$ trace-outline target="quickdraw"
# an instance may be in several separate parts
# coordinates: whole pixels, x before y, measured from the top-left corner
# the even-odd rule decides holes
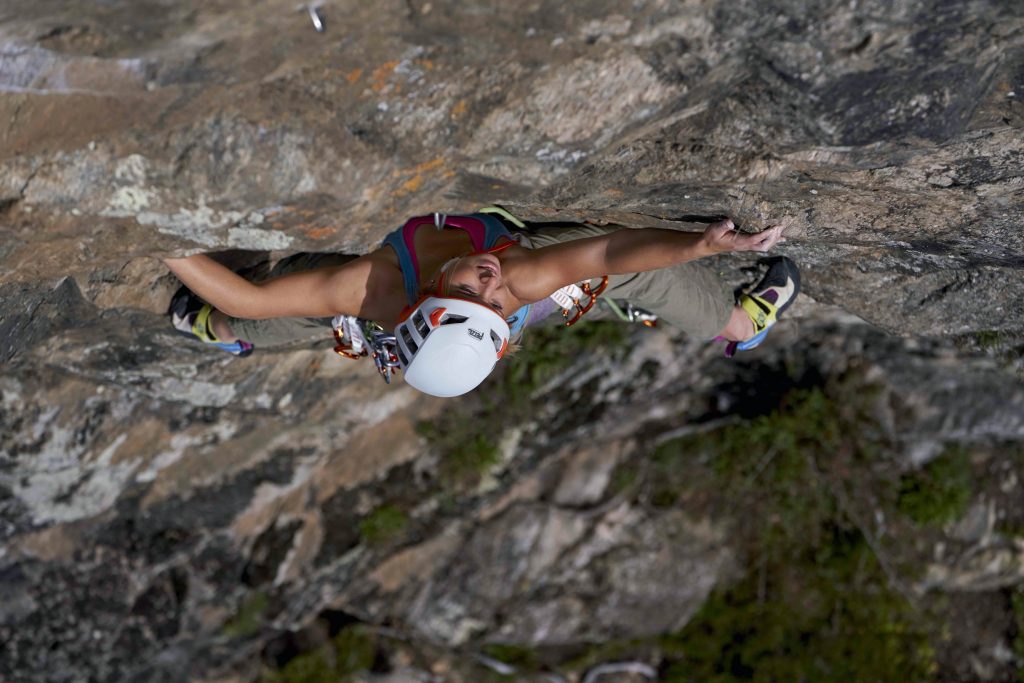
[[[570,326],[578,322],[581,317],[591,310],[596,303],[598,298],[605,290],[608,284],[608,277],[606,274],[596,288],[591,288],[589,281],[585,282],[580,285],[569,285],[558,290],[549,297],[562,307],[562,316],[566,320],[565,325]],[[581,304],[583,297],[587,297],[586,302]]]
[[[638,322],[646,327],[653,328],[658,325],[658,315],[637,307],[627,301],[625,314],[630,322]]]
[[[603,301],[614,314],[622,321],[633,323],[641,323],[646,327],[653,328],[658,325],[658,316],[651,312],[635,306],[629,302],[617,303],[614,299],[606,298]]]
[[[390,384],[391,379],[400,367],[397,351],[397,341],[394,334],[388,334],[378,323],[353,316],[336,316],[332,322],[333,332],[336,343],[334,350],[339,356],[355,360],[368,355],[372,357],[379,373],[386,383]]]

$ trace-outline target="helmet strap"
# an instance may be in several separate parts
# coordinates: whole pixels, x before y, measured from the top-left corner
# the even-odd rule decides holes
[[[507,249],[508,248],[518,244],[518,242],[513,240],[505,242],[484,250],[473,252],[475,254],[493,254],[498,253]]]

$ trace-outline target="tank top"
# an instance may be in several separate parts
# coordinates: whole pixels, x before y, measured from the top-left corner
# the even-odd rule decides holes
[[[415,305],[419,298],[419,288],[420,274],[414,239],[417,230],[426,225],[436,228],[435,215],[412,217],[404,225],[387,235],[381,244],[393,247],[397,255],[406,294],[410,306]],[[518,241],[518,236],[510,231],[502,221],[493,215],[476,213],[467,215],[450,215],[444,217],[444,229],[462,229],[469,235],[474,251],[479,252],[487,251],[508,241]],[[518,334],[530,321],[532,304],[526,304],[506,319],[512,336]]]

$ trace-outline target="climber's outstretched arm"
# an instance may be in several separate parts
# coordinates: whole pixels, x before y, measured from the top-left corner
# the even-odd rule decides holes
[[[165,259],[164,263],[197,295],[225,314],[238,318],[261,319],[280,317],[327,317],[340,314],[363,315],[367,312],[369,276],[375,265],[372,259],[363,257],[342,265],[289,274],[260,283],[252,283],[209,257],[201,254],[179,259]]]
[[[606,275],[634,273],[660,269],[713,254],[734,251],[766,251],[777,243],[783,233],[780,225],[755,234],[742,233],[734,229],[732,221],[726,220],[711,225],[701,234],[662,229],[625,229],[599,236],[556,244],[532,251],[528,257],[529,277],[522,278],[522,285],[516,287],[516,295],[526,300],[537,300],[568,284]]]

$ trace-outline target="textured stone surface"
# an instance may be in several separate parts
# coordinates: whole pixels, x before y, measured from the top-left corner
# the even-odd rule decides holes
[[[327,32],[317,35],[303,12],[278,1],[242,12],[229,5],[150,4],[141,15],[119,2],[91,13],[17,1],[5,26],[0,78],[9,123],[0,140],[8,233],[1,266],[6,278],[22,281],[121,267],[130,257],[203,248],[366,250],[410,211],[460,209],[499,199],[537,217],[553,214],[637,224],[656,219],[683,220],[726,214],[755,229],[777,221],[790,224],[788,252],[805,264],[809,293],[894,331],[948,334],[990,329],[1020,330],[1021,190],[1024,17],[1013,3],[982,2],[963,7],[942,3],[792,4],[781,0],[769,3],[600,2],[577,6],[538,2],[525,6],[392,3],[370,9],[345,1],[323,6]]]
[[[254,662],[325,612],[391,627],[436,653],[472,652],[488,641],[532,646],[647,636],[681,626],[741,561],[718,518],[632,506],[609,485],[614,463],[646,457],[655,443],[722,415],[757,415],[757,402],[777,398],[792,367],[823,380],[856,372],[882,387],[876,410],[908,468],[927,462],[947,443],[1014,446],[1024,438],[1024,392],[1020,384],[1024,249],[1024,13],[1017,2],[658,1],[566,3],[324,2],[322,35],[294,2],[116,2],[82,5],[46,0],[7,0],[0,19],[0,679],[20,681],[252,680]],[[592,357],[538,394],[538,422],[521,426],[484,486],[452,498],[414,426],[446,409],[400,385],[386,388],[367,364],[343,364],[323,349],[265,350],[242,362],[181,342],[160,315],[175,284],[152,256],[231,248],[240,264],[295,250],[367,251],[409,213],[468,209],[498,201],[535,220],[569,219],[699,228],[721,214],[752,230],[783,221],[789,228],[782,252],[800,261],[807,295],[762,350],[735,364],[679,336],[647,334],[618,362]],[[991,486],[930,561],[916,589],[989,592],[1024,579],[1021,543],[998,532],[998,516],[1018,513],[1021,481],[1013,468],[991,473]],[[396,536],[368,543],[362,524],[385,505],[408,511]],[[999,679],[1003,630],[988,638],[964,674]],[[238,636],[236,614],[256,593],[268,597],[254,631]],[[412,660],[369,680],[432,680]],[[717,265],[740,278],[751,258],[722,258]]]

